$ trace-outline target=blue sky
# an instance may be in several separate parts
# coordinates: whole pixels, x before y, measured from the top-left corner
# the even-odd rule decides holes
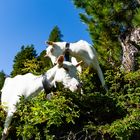
[[[0,71],[3,70],[6,74],[10,74],[12,70],[13,61],[16,54],[19,52],[22,45],[26,46],[29,45],[33,44],[38,54],[47,47],[45,46],[44,42],[48,39],[50,33],[53,28],[53,27],[57,25],[61,31],[62,34],[64,35],[63,40],[69,42],[73,42],[77,41],[81,39],[85,40],[91,43],[91,41],[89,35],[87,31],[87,26],[81,22],[79,15],[79,10],[75,8],[74,3],[73,5],[72,0],[0,0]]]

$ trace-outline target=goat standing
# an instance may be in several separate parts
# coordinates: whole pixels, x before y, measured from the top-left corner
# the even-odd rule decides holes
[[[68,53],[73,57],[74,57],[78,60],[82,60],[83,62],[83,66],[86,67],[90,66],[95,69],[97,73],[101,82],[102,86],[107,90],[107,86],[106,88],[104,77],[101,69],[99,65],[99,63],[97,59],[97,56],[95,48],[91,46],[92,45],[87,42],[83,40],[80,40],[80,41],[73,43],[62,42],[58,42],[46,41],[46,44],[50,45],[46,48],[46,55],[44,55],[50,57],[53,64],[55,64],[58,57],[58,56],[63,54]]]
[[[2,136],[2,140],[5,140],[8,134],[8,129],[15,111],[16,111],[16,106],[15,106],[20,100],[20,96],[24,96],[26,98],[25,99],[30,97],[32,96],[36,96],[39,92],[43,90],[43,89],[47,91],[48,88],[48,91],[50,87],[55,86],[56,81],[57,82],[61,82],[64,86],[64,87],[69,89],[73,92],[78,90],[80,87],[81,86],[79,81],[77,79],[76,70],[76,66],[69,62],[63,62],[64,60],[64,56],[60,56],[57,60],[57,65],[52,68],[45,73],[45,74],[40,76],[36,76],[30,73],[28,73],[24,75],[18,75],[13,78],[6,78],[4,85],[2,89],[1,101],[3,109],[7,112],[7,116],[5,121],[4,128]]]

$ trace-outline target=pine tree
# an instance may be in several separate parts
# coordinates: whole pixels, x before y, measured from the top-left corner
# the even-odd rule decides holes
[[[62,39],[63,35],[62,35],[60,30],[58,26],[55,26],[52,30],[49,36],[49,39],[47,40],[57,42],[58,41],[62,41]]]
[[[36,50],[35,50],[33,45],[28,46],[30,45],[26,46],[27,47],[23,46],[22,45],[21,49],[17,54],[14,59],[13,70],[11,73],[11,76],[16,76],[18,74],[24,74],[28,72],[27,70],[26,72],[24,71],[23,73],[22,69],[25,68],[25,62],[27,62],[27,60],[31,60],[37,57],[37,55]]]
[[[104,64],[108,65],[110,64],[114,66],[116,64],[121,62],[121,53],[122,49],[119,41],[118,40],[119,37],[123,35],[124,36],[125,35],[126,37],[126,32],[133,29],[133,19],[136,13],[137,9],[138,7],[139,9],[139,4],[137,0],[108,0],[104,1],[100,0],[83,0],[85,1],[77,0],[73,0],[75,5],[78,7],[76,8],[82,8],[85,12],[80,14],[80,16],[81,20],[85,23],[86,23],[95,47],[100,55],[100,59]]]

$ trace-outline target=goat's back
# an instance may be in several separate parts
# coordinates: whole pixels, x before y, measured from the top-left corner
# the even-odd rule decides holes
[[[28,92],[28,89],[31,89],[28,87],[32,87],[33,90],[34,86],[34,82],[33,82],[36,78],[37,77],[30,73],[27,74],[23,75],[18,75],[13,78],[8,78],[10,77],[6,78],[6,79],[4,83],[4,85],[1,91],[2,92],[1,97],[1,102],[2,106],[10,106],[10,104],[14,104],[17,103],[20,97],[21,96]]]

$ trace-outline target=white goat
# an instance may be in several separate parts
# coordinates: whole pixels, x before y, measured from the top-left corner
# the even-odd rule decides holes
[[[107,90],[107,86],[106,88],[104,77],[101,69],[99,65],[99,63],[97,59],[97,56],[96,51],[94,47],[92,47],[92,45],[87,42],[83,40],[80,40],[80,41],[73,43],[62,42],[58,42],[46,41],[46,44],[50,45],[46,48],[46,53],[45,57],[49,56],[53,64],[55,64],[58,57],[58,56],[63,54],[68,53],[73,57],[75,57],[78,61],[79,59],[83,61],[83,66],[86,67],[90,66],[94,68],[96,71],[98,75],[103,87]]]
[[[20,96],[24,96],[26,98],[33,96],[36,96],[39,92],[43,90],[43,89],[47,91],[48,88],[48,91],[50,87],[55,86],[55,82],[61,82],[64,86],[64,87],[69,89],[73,92],[78,90],[80,87],[81,86],[79,81],[77,80],[76,67],[72,63],[68,62],[63,62],[64,60],[64,56],[59,56],[57,60],[57,65],[52,68],[45,73],[45,74],[40,76],[36,76],[30,73],[28,73],[24,75],[18,75],[13,78],[7,78],[2,89],[1,101],[3,109],[7,112],[7,116],[5,121],[3,133],[2,138],[2,140],[5,140],[8,134],[8,129],[12,119],[13,115],[16,110],[16,106],[15,106],[20,100]]]

